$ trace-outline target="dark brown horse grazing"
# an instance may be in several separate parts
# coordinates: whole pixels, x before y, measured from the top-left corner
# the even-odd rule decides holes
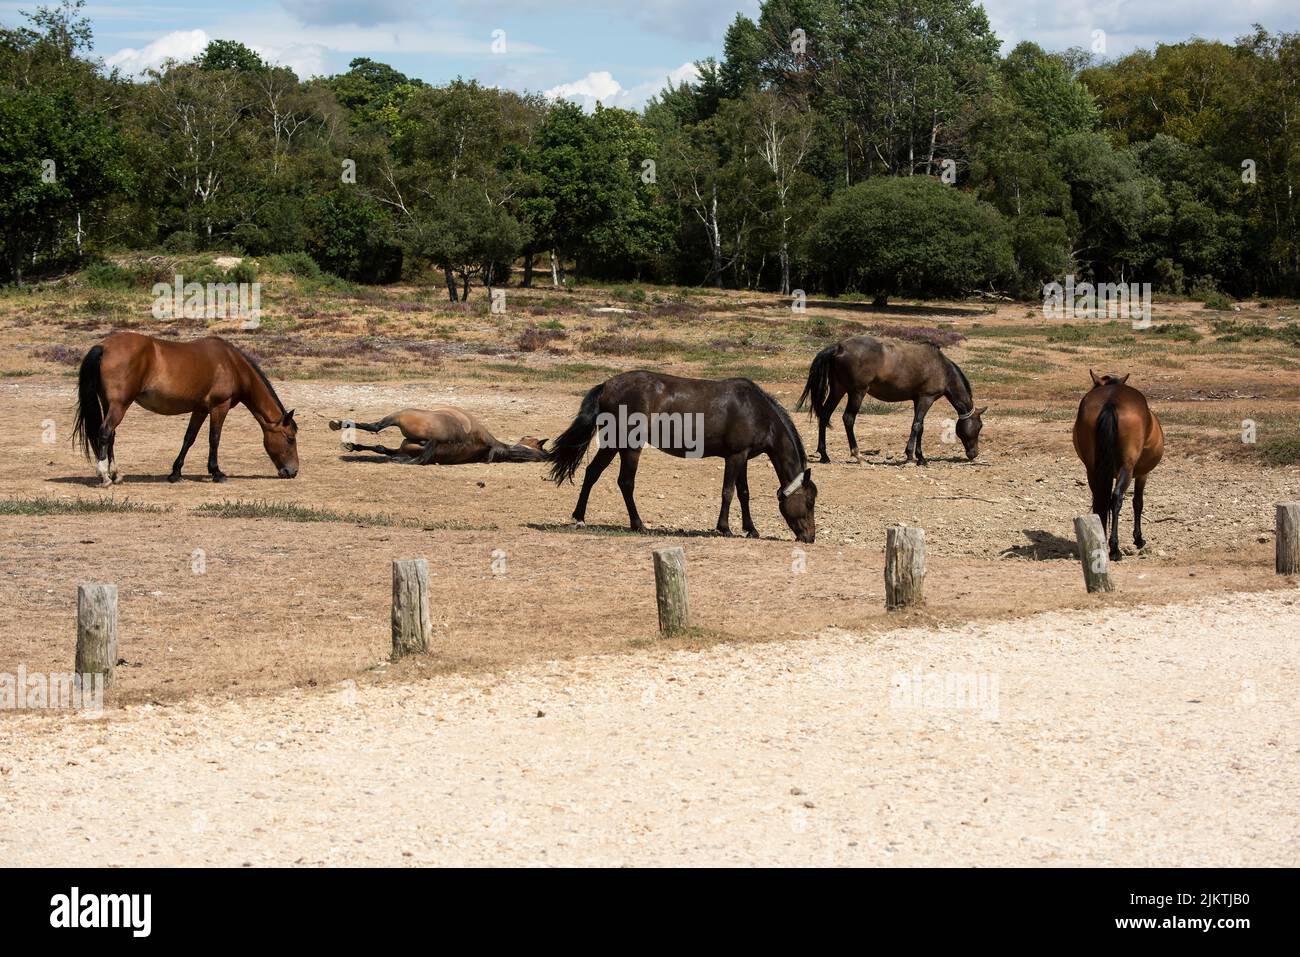
[[[103,486],[123,481],[115,466],[114,445],[116,428],[133,402],[150,411],[165,415],[191,414],[180,452],[174,462],[168,480],[179,481],[184,460],[205,418],[210,417],[208,471],[216,483],[227,479],[218,466],[218,450],[223,422],[230,409],[242,402],[262,427],[265,449],[283,479],[296,476],[299,468],[294,413],[286,410],[263,372],[255,362],[234,345],[214,336],[187,342],[170,342],[130,332],[117,332],[89,350],[80,365],[74,441],[79,441],[87,457],[94,456]]]
[[[1093,386],[1081,401],[1073,430],[1073,444],[1086,469],[1092,496],[1092,509],[1100,518],[1104,530],[1109,526],[1109,553],[1112,560],[1120,560],[1118,520],[1123,499],[1131,480],[1134,486],[1134,544],[1140,549],[1146,544],[1140,528],[1147,474],[1161,461],[1164,445],[1163,429],[1141,392],[1126,385],[1129,376],[1098,375],[1089,370]]]
[[[524,436],[516,445],[508,445],[497,440],[477,417],[460,409],[445,407],[432,410],[405,409],[372,423],[343,420],[330,420],[329,428],[336,431],[349,427],[375,433],[396,425],[405,437],[399,448],[343,442],[345,451],[365,451],[377,453],[393,461],[405,464],[459,464],[479,462],[535,462],[544,460],[543,448],[545,440]]]
[[[958,413],[956,432],[963,444],[968,460],[976,459],[979,450],[978,441],[982,425],[981,417],[987,408],[975,408],[970,383],[961,369],[935,346],[924,343],[878,339],[866,336],[847,339],[821,350],[811,364],[807,382],[797,408],[811,399],[811,411],[819,423],[818,453],[823,464],[830,461],[826,451],[826,430],[831,416],[843,396],[849,396],[843,418],[849,445],[851,463],[860,461],[854,425],[865,394],[886,402],[913,401],[914,417],[906,452],[908,462],[915,458],[918,465],[927,465],[921,446],[924,420],[933,402],[944,395]]]
[[[550,476],[558,485],[573,478],[593,438],[600,432],[599,448],[588,465],[572,518],[583,523],[591,489],[617,453],[620,457],[619,483],[633,531],[646,532],[634,501],[635,477],[642,447],[649,444],[677,457],[723,457],[725,461],[721,508],[716,528],[723,535],[730,535],[729,514],[733,492],[738,490],[744,530],[749,537],[759,537],[749,510],[747,460],[767,453],[780,483],[777,495],[780,512],[800,543],[814,542],[816,490],[799,433],[781,405],[752,381],[740,378],[717,381],[684,378],[645,371],[622,373],[591,389],[583,398],[578,415],[545,455],[551,465]]]

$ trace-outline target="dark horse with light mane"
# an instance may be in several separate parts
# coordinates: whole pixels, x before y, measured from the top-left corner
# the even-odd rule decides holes
[[[826,451],[826,430],[831,416],[843,396],[849,396],[843,418],[850,449],[850,462],[860,461],[854,425],[865,394],[885,402],[913,401],[914,417],[905,455],[909,462],[914,458],[919,466],[927,464],[921,448],[924,420],[931,406],[941,395],[947,398],[957,412],[956,434],[963,444],[968,460],[976,459],[979,450],[978,441],[986,408],[975,408],[970,382],[960,368],[935,345],[907,341],[885,340],[865,336],[846,339],[819,352],[811,364],[806,385],[797,407],[811,399],[811,410],[819,422],[818,453],[823,464],[830,461]]]
[[[162,415],[191,414],[180,452],[174,462],[168,480],[179,481],[184,460],[205,419],[210,419],[208,469],[215,483],[227,480],[218,466],[218,449],[224,420],[231,408],[243,402],[263,430],[264,447],[282,478],[294,478],[299,470],[294,412],[286,410],[260,367],[236,346],[216,336],[185,342],[170,342],[130,332],[117,332],[89,350],[80,365],[74,441],[79,441],[88,458],[93,454],[103,486],[123,481],[115,466],[114,446],[116,429],[132,403]]]
[[[634,501],[635,477],[643,444],[651,444],[676,457],[722,457],[725,461],[721,508],[716,528],[721,534],[730,535],[729,514],[733,490],[739,494],[744,532],[750,537],[759,537],[749,510],[747,461],[766,453],[780,481],[777,496],[780,512],[799,542],[812,543],[815,538],[814,506],[817,493],[800,436],[788,414],[775,399],[749,379],[701,380],[643,371],[619,374],[586,392],[577,416],[546,454],[552,480],[558,485],[573,478],[593,438],[600,432],[600,445],[587,467],[573,518],[583,523],[591,489],[617,453],[621,459],[618,480],[633,531],[646,532]],[[691,422],[700,423],[693,441],[687,431]]]
[[[1122,502],[1130,481],[1134,483],[1134,543],[1140,550],[1145,544],[1141,524],[1147,475],[1161,461],[1164,445],[1162,426],[1141,392],[1125,384],[1130,376],[1098,375],[1089,370],[1093,386],[1081,401],[1073,430],[1073,444],[1086,469],[1092,497],[1092,509],[1100,518],[1103,530],[1109,526],[1109,553],[1112,560],[1120,560],[1118,520]]]

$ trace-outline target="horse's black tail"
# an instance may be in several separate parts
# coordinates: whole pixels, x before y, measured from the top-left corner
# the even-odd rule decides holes
[[[1106,478],[1108,483],[1113,482],[1119,469],[1120,451],[1118,421],[1115,402],[1111,400],[1105,403],[1098,416],[1095,427],[1095,470],[1102,476]]]
[[[100,432],[105,413],[101,372],[103,349],[102,345],[96,345],[90,349],[81,362],[78,377],[78,398],[73,435],[73,442],[80,445],[85,456],[97,460],[102,458],[100,446]]]
[[[601,383],[590,390],[583,398],[578,414],[570,425],[554,442],[551,449],[544,453],[544,461],[551,463],[549,478],[559,486],[566,480],[571,482],[595,434],[599,399],[605,384]]]
[[[546,452],[524,445],[516,444],[514,445],[503,445],[491,451],[491,462],[507,462],[516,463],[546,461]]]
[[[830,375],[833,361],[841,347],[837,344],[825,348],[818,353],[811,364],[805,388],[796,406],[797,410],[802,409],[806,401],[811,400],[811,414],[815,416],[820,423],[824,424],[828,421],[833,409],[827,407],[830,390]]]

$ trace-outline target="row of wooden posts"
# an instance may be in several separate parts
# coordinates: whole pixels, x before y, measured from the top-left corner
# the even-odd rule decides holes
[[[76,674],[101,673],[106,684],[111,686],[118,655],[117,588],[114,584],[86,583],[78,587]],[[428,650],[432,641],[428,563],[423,559],[393,561],[391,627],[393,659]],[[926,567],[924,529],[896,523],[887,527],[885,563],[885,606],[892,611],[923,603]],[[666,637],[691,628],[685,556],[682,546],[652,550],[659,630]],[[1114,586],[1110,579],[1107,542],[1098,516],[1091,514],[1075,518],[1074,525],[1087,592],[1110,592]],[[1289,575],[1300,573],[1300,502],[1277,504],[1275,568],[1278,574]]]

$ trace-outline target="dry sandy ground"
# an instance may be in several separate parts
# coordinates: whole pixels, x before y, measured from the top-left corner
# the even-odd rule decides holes
[[[96,719],[17,717],[0,725],[0,848],[10,865],[417,865],[444,864],[593,865],[1295,865],[1300,840],[1300,698],[1297,694],[1297,590],[1120,611],[1051,612],[1017,621],[894,631],[870,637],[836,629],[802,641],[592,657],[530,665],[498,675],[447,675],[402,685],[335,688],[236,701],[134,706]],[[897,698],[898,675],[981,675],[983,694],[960,710]]]

